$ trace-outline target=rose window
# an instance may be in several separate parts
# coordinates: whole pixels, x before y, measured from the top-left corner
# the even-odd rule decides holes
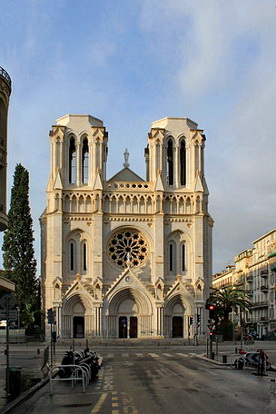
[[[135,267],[139,266],[146,260],[148,253],[148,247],[146,242],[142,235],[137,231],[128,230],[126,231],[121,231],[117,233],[113,236],[109,242],[108,247],[109,256],[114,263],[120,267],[125,267],[128,260],[131,266]]]

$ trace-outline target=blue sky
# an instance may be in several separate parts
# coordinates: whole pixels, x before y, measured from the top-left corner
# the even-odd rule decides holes
[[[145,178],[143,151],[152,122],[165,116],[183,116],[193,119],[206,132],[205,171],[210,194],[209,210],[215,221],[213,250],[214,256],[213,272],[217,272],[232,262],[236,254],[251,246],[252,241],[275,227],[276,194],[275,189],[276,119],[275,114],[276,92],[276,1],[266,0],[138,0],[0,0],[0,65],[6,69],[12,78],[13,86],[9,114],[8,188],[10,192],[15,164],[21,162],[30,172],[30,200],[34,222],[36,255],[39,262],[39,217],[45,206],[45,192],[49,171],[49,130],[57,118],[68,113],[90,114],[103,120],[109,134],[108,177],[122,168],[124,148],[129,147],[131,169]]]

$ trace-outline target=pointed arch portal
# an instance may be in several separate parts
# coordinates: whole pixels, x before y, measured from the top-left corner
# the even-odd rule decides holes
[[[128,289],[123,289],[117,292],[111,300],[109,306],[109,326],[111,335],[118,338],[135,338],[148,335],[152,328],[152,307],[150,302],[146,295],[140,291],[127,288]]]

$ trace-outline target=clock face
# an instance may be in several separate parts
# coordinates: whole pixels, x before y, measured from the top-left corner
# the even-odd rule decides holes
[[[133,267],[139,267],[144,263],[148,256],[148,247],[146,241],[140,232],[136,230],[126,230],[122,231],[119,231],[115,233],[110,240],[108,244],[108,251],[110,259],[119,267],[126,267],[128,262]]]

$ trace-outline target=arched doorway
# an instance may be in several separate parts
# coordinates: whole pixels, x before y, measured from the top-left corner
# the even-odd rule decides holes
[[[182,296],[180,295],[175,295],[166,303],[164,311],[164,333],[166,337],[181,338],[188,337],[188,325],[186,322],[187,317],[186,314],[186,307],[183,303]]]
[[[147,337],[151,335],[152,329],[153,313],[150,298],[140,289],[135,289],[125,288],[113,293],[109,303],[106,303],[106,311],[108,314],[107,324],[108,330],[108,336],[112,338],[132,338]],[[126,278],[126,282],[133,282],[133,278],[128,275]],[[126,325],[124,328],[123,324]]]
[[[129,335],[129,338],[137,338],[138,334],[138,318],[135,316],[130,316],[129,318],[125,316],[121,316],[120,318],[119,316],[119,338],[127,338]]]
[[[119,315],[124,315],[119,317],[119,338],[137,338],[138,332],[138,325],[137,310],[137,306],[135,301],[132,297],[128,297],[123,299],[119,305],[118,310]]]
[[[74,316],[73,319],[73,337],[76,338],[83,338],[84,336],[84,317],[82,316]]]

